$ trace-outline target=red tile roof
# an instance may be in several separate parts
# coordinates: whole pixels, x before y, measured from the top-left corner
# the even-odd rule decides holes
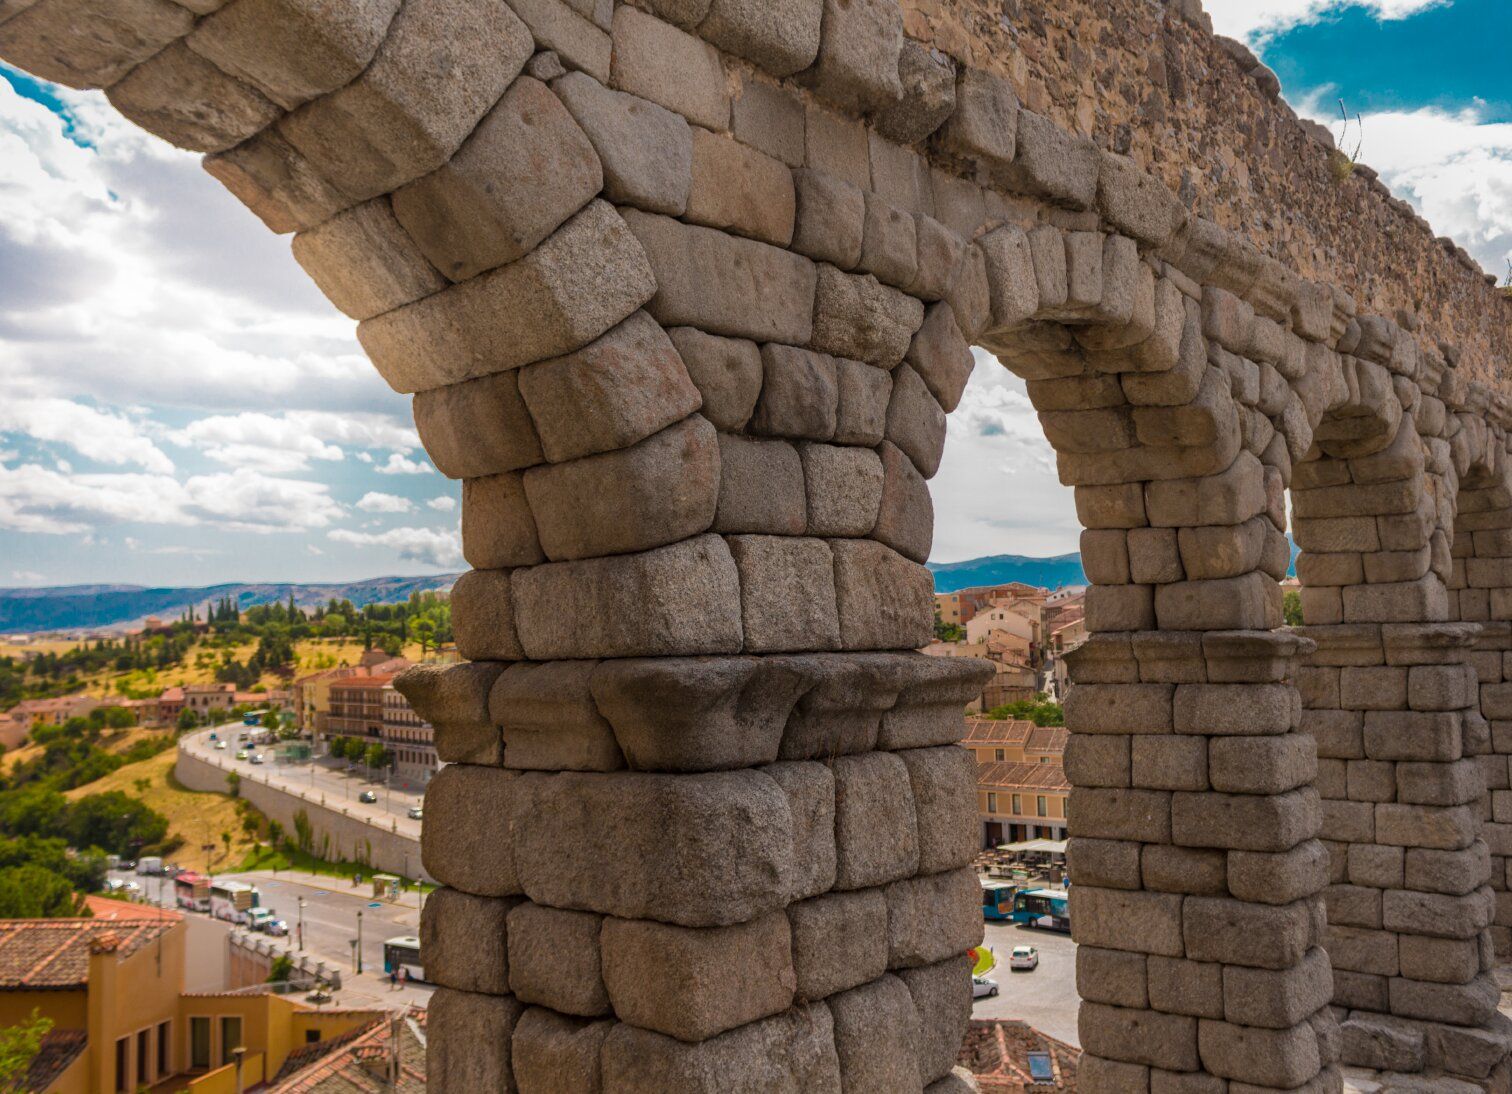
[[[7,1088],[8,1094],[41,1094],[49,1089],[82,1054],[87,1046],[87,1031],[78,1029],[52,1029],[43,1037],[38,1053],[29,1064],[25,1073],[14,1080],[14,1085]]]
[[[1036,727],[1031,732],[1025,746],[1027,752],[1064,753],[1070,732],[1064,727]]]
[[[152,920],[159,919],[177,922],[183,918],[182,913],[174,910],[162,908],[115,899],[94,894],[87,894],[84,900],[96,920]]]
[[[982,1094],[1046,1094],[1075,1091],[1078,1064],[1082,1053],[1080,1049],[1041,1033],[1021,1021],[973,1019],[970,1024],[957,1061],[973,1072]],[[1036,1082],[1031,1075],[1028,1058],[1030,1053],[1048,1054],[1054,1078],[1048,1082]]]
[[[967,733],[962,743],[971,746],[1006,746],[1021,747],[1026,743],[1035,728],[1034,724],[1026,720],[1004,720],[981,718],[969,718],[967,722]]]
[[[1070,785],[1060,763],[1031,763],[996,762],[978,764],[978,786],[983,788],[1000,789],[1017,789],[1057,791],[1069,791]]]
[[[84,987],[88,979],[88,964],[91,948],[112,948],[123,958],[178,925],[179,917],[173,918],[97,919],[89,918],[0,920],[0,990],[69,989]]]
[[[368,1094],[424,1094],[426,1087],[425,1038],[426,1010],[411,1006],[397,1024],[400,1073],[396,1084],[385,1080],[393,1056],[396,1024],[385,1016],[331,1040],[300,1047],[290,1055],[267,1090],[272,1094]]]

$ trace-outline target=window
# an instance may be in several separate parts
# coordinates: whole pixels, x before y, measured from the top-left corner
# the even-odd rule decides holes
[[[319,1042],[321,1038],[321,1032],[317,1029],[307,1029],[305,1032],[305,1043],[310,1044]]]
[[[1037,796],[1036,800],[1037,816],[1044,817],[1048,815],[1047,808],[1047,800],[1045,796]]]
[[[171,1071],[171,1022],[165,1021],[158,1026],[157,1055],[157,1070],[160,1077],[169,1075]]]
[[[190,1068],[195,1069],[208,1069],[211,1065],[211,1018],[202,1016],[190,1018],[190,1037],[191,1043]]]
[[[152,1058],[150,1047],[151,1028],[139,1030],[136,1036],[136,1081],[139,1086],[146,1085],[149,1081]]]
[[[1016,815],[1021,813],[1021,802],[1020,795],[1014,794],[1011,798],[1011,812]]]
[[[995,749],[995,758],[997,762],[1004,762],[1006,754],[1004,749]]]
[[[987,795],[987,811],[990,813],[997,813],[997,794],[989,792]]]
[[[116,1040],[115,1053],[115,1084],[114,1088],[118,1093],[131,1090],[130,1077],[128,1069],[129,1055],[129,1038],[123,1037]]]
[[[238,1016],[223,1016],[221,1020],[221,1064],[232,1063],[234,1059],[233,1050],[242,1045],[242,1019]]]

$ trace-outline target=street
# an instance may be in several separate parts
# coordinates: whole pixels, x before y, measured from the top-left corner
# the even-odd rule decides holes
[[[419,822],[408,818],[407,811],[423,802],[423,789],[412,782],[395,779],[390,787],[367,781],[361,768],[350,774],[345,771],[345,762],[326,756],[309,763],[282,765],[269,762],[254,764],[249,760],[236,761],[237,734],[248,728],[238,722],[207,728],[184,736],[178,744],[180,749],[238,774],[244,779],[270,783],[314,801],[344,808],[350,813],[389,829],[397,820],[397,831],[419,837]],[[372,790],[378,798],[377,803],[361,803],[356,799],[363,790]],[[224,750],[216,749],[209,735],[213,732],[228,743]],[[275,746],[269,745],[248,752],[260,751],[271,760]]]
[[[975,1018],[1012,1018],[1024,1020],[1037,1030],[1074,1045],[1079,1045],[1077,1022],[1078,1000],[1075,977],[1076,945],[1068,934],[1019,926],[1011,923],[987,922],[985,944],[993,950],[998,960],[998,967],[987,975],[999,984],[1000,992],[996,997],[977,1000],[973,1012]],[[1039,950],[1040,962],[1037,970],[1013,973],[1008,966],[1008,959],[1014,946],[1032,945]]]

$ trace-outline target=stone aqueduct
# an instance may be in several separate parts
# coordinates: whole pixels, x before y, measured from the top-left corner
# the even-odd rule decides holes
[[[342,312],[388,383],[410,394],[426,450],[464,489],[465,575],[453,601],[462,665],[412,674],[405,688],[436,725],[445,769],[427,797],[426,866],[443,882],[423,925],[438,990],[430,1014],[430,1083],[444,1091],[953,1091],[968,1085],[952,1068],[971,1003],[965,950],[979,941],[972,765],[954,742],[980,667],[910,653],[930,638],[931,477],[979,345],[1024,379],[1083,520],[1089,627],[1068,709],[1083,1092],[1337,1091],[1342,1062],[1507,1091],[1512,1028],[1497,1012],[1496,951],[1511,942],[1512,504],[1504,394],[1509,310],[1477,269],[1362,173],[1332,172],[1327,140],[1277,102],[1275,78],[1236,43],[1215,40],[1196,0],[1055,4],[889,0],[0,0],[0,57],[45,79],[105,92],[128,119],[188,150],[277,233]],[[1308,626],[1280,629],[1289,489]],[[1172,164],[1168,137],[1218,132],[1212,163]],[[1291,206],[1260,210],[1265,186]]]

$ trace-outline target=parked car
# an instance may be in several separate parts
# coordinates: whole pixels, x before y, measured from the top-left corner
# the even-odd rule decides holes
[[[227,750],[227,743],[223,740],[217,740],[214,745],[215,750]]]
[[[258,907],[249,909],[247,913],[248,925],[252,930],[274,936],[286,936],[288,932],[288,927],[285,921],[277,917],[276,913],[270,909]]]
[[[973,999],[996,997],[999,992],[999,985],[993,980],[983,976],[973,977]]]
[[[375,792],[371,790],[364,790],[359,795],[358,801],[371,804],[377,802],[378,798]]]
[[[264,757],[262,753],[253,753],[250,758],[250,762],[253,764],[264,764]]]
[[[1031,971],[1037,968],[1039,961],[1039,956],[1036,948],[1032,946],[1018,946],[1013,949],[1009,961],[1010,969],[1016,971]]]
[[[238,749],[235,755],[235,759],[239,761],[247,760],[249,755],[246,749]]]
[[[407,812],[408,819],[423,820],[423,808],[420,806],[411,806]]]
[[[125,872],[130,872],[135,871],[137,865],[135,860],[127,859],[120,859],[117,863],[115,868]]]

